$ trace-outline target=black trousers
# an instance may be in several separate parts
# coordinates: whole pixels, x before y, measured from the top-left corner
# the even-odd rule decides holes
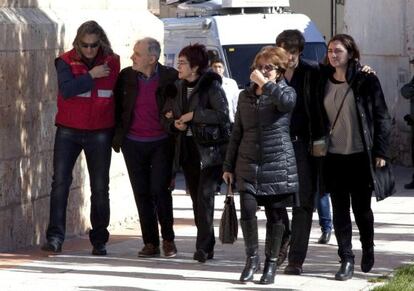
[[[160,245],[158,224],[158,220],[161,227],[161,234],[163,239],[169,241],[174,241],[172,195],[168,189],[172,175],[171,141],[167,139],[151,142],[140,142],[131,140],[126,138],[122,146],[122,150],[127,168],[139,216],[144,245],[150,243],[156,246]]]
[[[258,204],[257,200],[255,196],[249,193],[245,192],[240,192],[240,202],[241,220],[247,221],[252,220],[256,218],[256,213]],[[268,223],[273,224],[283,224],[283,214],[287,209],[284,207],[280,207],[279,203],[274,203],[271,199],[265,200],[267,199],[261,199],[262,204],[264,205],[266,218]],[[272,198],[270,197],[261,197],[264,198]]]
[[[307,141],[299,140],[293,143],[297,165],[299,185],[299,193],[300,207],[292,207],[291,239],[288,260],[290,264],[302,265],[306,257],[308,246],[313,214],[315,195],[315,180],[316,170],[315,170],[312,158],[309,153],[309,144]]]
[[[180,160],[187,186],[189,190],[192,201],[195,222],[197,229],[196,250],[200,249],[208,253],[213,251],[215,246],[214,223],[214,205],[215,193],[219,178],[222,174],[222,165],[210,167],[200,170],[200,159],[196,144],[194,142],[192,137],[186,137],[181,140],[186,145],[182,145],[182,149],[185,149],[185,158]]]
[[[359,231],[362,248],[371,248],[374,244],[374,219],[371,207],[371,200],[372,192],[369,163],[365,153],[358,153],[349,155],[329,154],[326,158],[326,168],[327,186],[331,193],[331,198],[333,210],[333,222],[338,245],[338,254],[341,260],[346,260],[353,261],[354,257],[352,250],[352,224],[350,216],[350,206],[352,208],[357,226]]]

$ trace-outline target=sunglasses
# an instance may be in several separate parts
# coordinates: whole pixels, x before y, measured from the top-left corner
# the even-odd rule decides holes
[[[97,48],[99,46],[99,42],[91,43],[85,43],[81,42],[80,45],[83,48]]]
[[[259,70],[260,71],[262,71],[269,72],[273,70],[278,70],[279,68],[280,67],[271,64],[267,64],[265,65],[260,65],[255,68]]]

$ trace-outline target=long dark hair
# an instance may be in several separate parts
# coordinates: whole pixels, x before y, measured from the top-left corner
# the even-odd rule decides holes
[[[356,44],[355,40],[350,35],[346,34],[338,34],[334,36],[333,36],[328,43],[327,47],[329,47],[329,46],[332,42],[337,41],[341,42],[343,46],[344,46],[348,53],[351,57],[351,60],[354,60],[355,62],[359,62],[360,58],[360,52],[358,47]],[[329,63],[328,57],[326,60],[328,65]]]
[[[92,21],[83,22],[85,23],[81,24],[77,31],[77,34],[73,42],[73,46],[77,52],[79,56],[82,56],[80,48],[81,39],[86,35],[89,34],[94,34],[98,36],[98,39],[100,47],[104,55],[112,55],[113,53],[110,42],[105,32],[101,26],[95,21],[91,20]]]

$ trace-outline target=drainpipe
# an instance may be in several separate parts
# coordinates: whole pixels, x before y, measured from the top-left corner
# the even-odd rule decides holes
[[[336,0],[331,0],[331,39],[337,32],[336,33],[337,20],[337,11]]]

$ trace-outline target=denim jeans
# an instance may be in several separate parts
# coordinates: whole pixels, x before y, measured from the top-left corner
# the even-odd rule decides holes
[[[152,243],[155,247],[160,245],[159,237],[158,220],[161,227],[161,234],[163,239],[167,241],[173,241],[175,237],[173,229],[173,215],[172,196],[171,192],[168,188],[171,182],[172,174],[171,140],[167,138],[159,141],[145,142],[136,141],[126,138],[125,139],[121,148],[128,171],[129,177],[133,191],[140,222],[142,237],[145,244]]]
[[[93,246],[97,245],[104,244],[108,241],[109,235],[107,228],[109,224],[110,213],[109,200],[109,172],[112,152],[111,145],[114,130],[87,131],[58,127],[56,132],[54,148],[53,167],[54,171],[50,201],[50,213],[49,224],[46,235],[48,240],[54,240],[63,243],[65,236],[66,212],[69,190],[73,179],[72,172],[77,159],[83,149],[85,155],[90,179],[91,195],[91,208],[90,217],[92,228],[89,233],[89,237]]]
[[[330,199],[330,195],[327,193],[321,196],[317,195],[316,196],[317,201],[316,202],[319,219],[319,223],[322,232],[331,232],[332,230],[332,219],[331,214]]]

